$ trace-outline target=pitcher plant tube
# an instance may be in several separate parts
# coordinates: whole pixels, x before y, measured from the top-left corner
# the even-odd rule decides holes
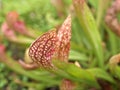
[[[55,66],[52,63],[52,59],[58,60],[56,59],[66,62],[68,62],[68,59],[70,47],[71,31],[71,15],[69,15],[59,29],[54,29],[49,31],[45,33],[39,37],[33,42],[29,48],[29,49],[28,53],[30,57],[33,61],[32,65],[31,63],[32,68],[37,68],[39,67],[47,69],[52,68]],[[28,64],[24,65],[26,64],[22,61],[20,61],[20,62],[22,66],[27,68]]]

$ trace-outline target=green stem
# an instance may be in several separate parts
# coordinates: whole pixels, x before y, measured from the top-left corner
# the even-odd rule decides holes
[[[116,54],[118,50],[117,39],[116,35],[112,32],[111,31],[104,23],[104,25],[107,31],[109,36],[109,41],[110,45],[111,49],[110,47],[111,50],[109,50],[113,53],[111,54]]]
[[[103,54],[104,54],[102,46],[102,42],[99,31],[97,28],[96,23],[90,10],[84,0],[73,0],[74,5],[76,13],[82,28],[83,28],[84,31],[88,40],[91,45],[92,49],[93,47],[94,53],[97,57],[98,61],[97,65],[98,63],[99,67],[103,68],[104,66],[104,58]]]
[[[98,29],[99,28],[101,24],[101,21],[104,20],[103,17],[107,7],[108,7],[109,4],[111,0],[99,0],[98,5],[99,3],[97,11],[97,16],[96,21]]]
[[[0,61],[3,62],[10,69],[20,74],[25,75],[25,76],[28,76],[29,78],[36,80],[36,81],[42,81],[42,82],[48,83],[48,84],[51,83],[51,80],[52,80],[52,82],[56,83],[56,84],[58,84],[58,81],[54,81],[54,80],[52,80],[52,77],[49,76],[49,75],[48,76],[43,76],[43,75],[41,76],[40,73],[35,73],[35,71],[34,70],[24,70],[19,63],[14,60],[12,58],[4,54],[2,56],[0,56]],[[42,78],[41,77],[42,77]],[[46,79],[47,78],[47,79]],[[49,79],[49,80],[48,79]]]
[[[98,2],[99,6],[98,4],[97,15],[97,20],[96,18],[97,27],[99,28],[102,18],[103,18],[104,6],[105,3],[104,0],[99,0],[99,4]]]

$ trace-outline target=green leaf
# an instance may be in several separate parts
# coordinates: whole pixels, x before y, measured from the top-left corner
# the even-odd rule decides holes
[[[94,53],[97,57],[98,61],[97,65],[98,63],[99,67],[102,67],[103,69],[104,65],[104,60],[103,62],[104,58],[103,54],[102,41],[100,35],[100,34],[97,28],[96,21],[95,21],[91,12],[89,8],[85,2],[85,0],[73,0],[73,2],[77,16],[79,20],[80,24],[84,31],[88,40],[91,45],[92,49],[93,47]]]
[[[110,69],[113,76],[119,79],[120,81],[120,66],[113,66],[115,67],[111,67],[111,69]]]
[[[99,68],[95,68],[91,69],[86,70],[90,72],[97,78],[99,78],[107,81],[111,83],[115,83],[115,82],[111,76],[106,72],[103,70]]]
[[[69,74],[71,77],[72,75],[72,79],[73,77],[75,81],[86,84],[93,87],[99,88],[99,86],[95,78],[92,74],[92,73],[78,67],[73,64],[67,63],[57,60],[53,60],[54,65],[59,69],[60,69],[65,72]]]
[[[88,0],[89,4],[90,3],[96,10],[98,6],[98,1],[100,0]]]
[[[116,66],[114,75],[118,78],[119,78],[120,81],[120,66]]]
[[[76,51],[72,50],[70,52],[69,59],[72,60],[87,61],[88,59],[88,57],[86,55]]]

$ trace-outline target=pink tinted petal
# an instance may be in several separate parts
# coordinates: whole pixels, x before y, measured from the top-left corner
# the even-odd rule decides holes
[[[1,30],[4,35],[8,38],[15,38],[16,37],[14,31],[9,28],[6,22],[2,24]]]
[[[15,31],[25,35],[27,34],[27,29],[24,22],[19,20],[19,16],[17,12],[13,11],[14,12],[9,12],[7,15],[6,20],[8,25],[10,29],[15,30]]]
[[[51,62],[52,58],[53,55],[55,51],[56,37],[56,31],[54,30],[52,31],[47,32],[38,38],[30,47],[29,51],[29,55],[32,59],[32,60],[38,64],[39,65],[41,66],[39,67],[48,68],[49,68],[53,66]]]
[[[57,40],[56,52],[55,56],[56,54],[55,58],[56,56],[59,60],[66,61],[67,63],[69,54],[70,46],[71,32],[71,16],[69,15],[64,22],[60,28],[58,29],[57,34],[58,42]]]
[[[14,24],[17,20],[19,16],[17,12],[15,11],[11,11],[13,12],[9,12],[6,17],[6,19],[9,26],[10,24],[10,26]]]
[[[62,25],[58,30],[57,35],[58,39],[60,42],[64,42],[66,44],[70,41],[71,37],[71,16],[69,15],[66,19]]]
[[[2,44],[0,44],[0,54],[6,53],[5,52],[5,46]]]
[[[26,34],[27,33],[27,29],[24,22],[22,21],[16,21],[13,25],[13,29],[22,34]]]

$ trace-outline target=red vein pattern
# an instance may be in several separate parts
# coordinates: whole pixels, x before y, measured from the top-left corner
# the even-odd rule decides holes
[[[32,60],[41,66],[45,67],[46,68],[48,66],[52,66],[51,61],[52,55],[54,54],[55,48],[54,44],[56,43],[56,31],[54,30],[52,31],[50,31],[44,34],[37,39],[30,47],[29,51],[29,55],[32,59]]]
[[[29,55],[35,63],[36,63],[41,67],[45,68],[49,67],[47,68],[53,67],[53,64],[51,62],[52,59],[56,59],[64,61],[68,61],[68,58],[70,46],[71,32],[71,18],[69,15],[62,25],[57,31],[55,30],[54,30],[47,32],[41,36],[30,46],[29,51]]]
[[[58,39],[56,47],[57,51],[54,53],[56,53],[56,57],[60,60],[67,62],[68,60],[70,46],[71,32],[71,16],[68,16],[67,18],[62,25],[58,30],[57,33],[57,37]]]

